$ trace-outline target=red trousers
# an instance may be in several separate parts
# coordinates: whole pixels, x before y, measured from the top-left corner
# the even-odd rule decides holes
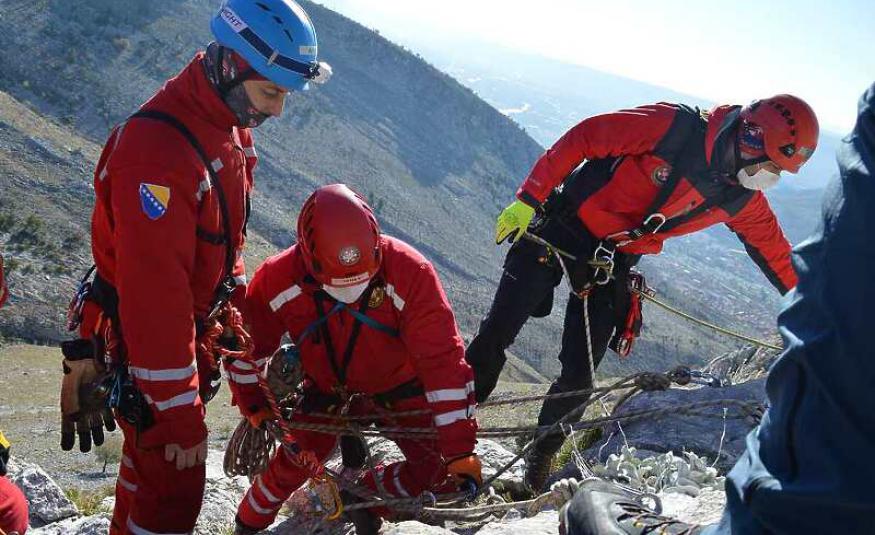
[[[393,439],[407,460],[380,467],[375,477],[380,480],[387,493],[394,497],[415,497],[424,491],[443,492],[453,490],[453,485],[447,482],[447,473],[435,438]],[[273,523],[281,506],[293,492],[305,483],[310,475],[293,463],[285,448],[278,448],[265,472],[257,476],[238,507],[238,520],[250,528],[263,529]],[[332,452],[339,438],[335,435],[310,431],[296,431],[294,435],[295,440],[301,449],[313,451],[319,459],[324,461]],[[432,414],[399,418],[386,418],[377,425],[418,428],[432,427]],[[395,404],[394,412],[427,408],[424,396]],[[292,421],[314,423],[332,423],[323,419],[295,413]],[[369,472],[360,483],[373,490],[377,489],[374,474]]]
[[[193,530],[202,505],[206,472],[204,464],[178,471],[174,463],[165,461],[163,446],[147,449],[136,448],[136,432],[128,423],[120,422],[124,436],[123,453],[116,485],[115,504],[109,535],[147,535],[189,533]]]

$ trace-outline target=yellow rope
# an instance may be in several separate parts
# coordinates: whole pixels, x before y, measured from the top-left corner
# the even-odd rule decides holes
[[[670,312],[701,326],[709,328],[722,334],[740,339],[761,347],[781,351],[783,348],[742,334],[716,325],[688,314],[644,292],[636,291],[639,295]],[[554,246],[539,236],[526,232],[523,237],[528,240],[548,248],[557,254],[565,257],[576,262],[577,257],[570,253]],[[588,263],[594,267],[600,267],[599,263],[591,261]]]
[[[681,317],[699,325],[709,328],[717,332],[746,341],[752,344],[762,347],[779,351],[783,350],[782,347],[759,340],[725,328],[695,317],[676,308],[644,292],[635,291],[645,299]]]

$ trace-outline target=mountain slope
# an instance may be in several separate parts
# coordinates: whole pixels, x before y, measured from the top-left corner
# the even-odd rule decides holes
[[[368,29],[315,4],[304,3],[319,31],[321,51],[336,71],[330,83],[307,94],[291,95],[284,118],[270,121],[255,133],[260,156],[248,257],[249,267],[294,240],[294,223],[300,203],[318,185],[343,180],[370,198],[386,231],[414,243],[438,266],[463,331],[473,332],[490,303],[506,249],[492,244],[494,218],[542,150],[521,128],[450,77]],[[92,0],[73,9],[61,0],[9,1],[1,17],[15,32],[0,33],[0,90],[12,96],[0,102],[0,167],[5,186],[0,191],[0,214],[7,212],[14,218],[0,234],[6,255],[18,265],[12,276],[12,307],[1,315],[0,333],[30,339],[59,340],[64,308],[79,272],[88,267],[88,219],[92,202],[91,173],[97,153],[111,126],[122,120],[209,40],[207,28],[215,3],[207,0]],[[656,368],[679,361],[695,363],[732,345],[648,310],[653,326],[639,346],[638,357],[619,367],[610,359],[608,372],[635,367]],[[562,303],[550,318],[529,322],[513,351],[543,374],[556,373]]]

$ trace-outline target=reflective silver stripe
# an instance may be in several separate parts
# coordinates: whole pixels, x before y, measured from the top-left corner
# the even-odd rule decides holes
[[[257,153],[254,146],[249,146],[247,147],[243,147],[244,154],[248,157],[257,157]]]
[[[457,421],[469,419],[469,409],[460,409],[439,414],[434,416],[434,422],[437,427],[449,425]]]
[[[236,286],[244,286],[247,284],[248,280],[247,276],[244,274],[245,275],[241,275],[233,277]]]
[[[254,497],[253,499],[253,494],[250,489],[247,499],[249,504],[255,512],[261,515],[271,515],[275,509],[266,509],[261,507],[256,503]]]
[[[219,172],[223,167],[223,163],[219,157],[211,162],[211,166],[215,172]]]
[[[134,467],[133,461],[128,457],[125,455],[123,455],[121,460],[122,464],[128,467],[133,469]]]
[[[103,181],[106,177],[109,174],[105,166],[100,172],[99,175],[99,180]]]
[[[447,401],[466,401],[468,396],[469,391],[465,388],[459,388],[455,389],[445,389],[425,392],[428,402],[433,403]]]
[[[398,310],[402,311],[405,305],[405,301],[399,296],[397,294],[393,285],[388,283],[386,286],[386,292],[392,299],[393,303]]]
[[[187,367],[183,368],[153,369],[149,369],[141,367],[129,366],[129,371],[130,375],[138,379],[149,381],[173,381],[186,379],[192,377],[198,370],[194,362]]]
[[[276,497],[267,489],[259,475],[256,480],[256,484],[258,488],[267,499],[272,502],[277,503],[283,501]]]
[[[205,174],[205,178],[200,182],[198,186],[198,190],[196,196],[197,201],[201,201],[204,194],[210,190],[212,186],[209,176]]]
[[[254,384],[258,382],[258,378],[257,374],[248,374],[246,375],[229,372],[228,375],[230,380],[238,384]]]
[[[393,468],[394,472],[393,482],[396,489],[403,497],[410,497],[410,495],[400,482],[400,473],[401,463],[396,463]]]
[[[475,392],[475,383],[473,380],[466,383],[465,388],[466,392],[470,394],[471,393]]]
[[[189,405],[193,405],[198,395],[198,390],[192,390],[163,401],[155,401],[148,395],[145,396],[146,400],[150,403],[154,404],[159,411],[162,411],[181,406]]]
[[[135,524],[129,516],[127,522],[127,527],[130,532],[134,535],[183,535],[187,532],[178,532],[174,533],[166,532],[162,533],[154,532],[147,530]]]
[[[130,492],[137,492],[138,486],[126,480],[120,475],[117,478],[117,482],[124,488]]]
[[[237,370],[246,371],[254,370],[253,365],[248,362],[243,361],[238,358],[230,363],[230,367]],[[255,361],[255,365],[260,368],[267,362],[267,358],[263,358]]]
[[[271,309],[275,312],[285,304],[301,295],[302,291],[297,285],[293,285],[279,294],[269,302]]]

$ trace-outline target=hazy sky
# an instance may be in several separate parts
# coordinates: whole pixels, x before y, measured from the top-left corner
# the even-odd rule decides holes
[[[875,79],[875,0],[736,0],[732,1],[634,0],[542,0],[538,1],[462,0],[316,0],[322,4],[380,32],[388,38],[416,50],[416,43],[454,47],[464,40],[476,39],[618,74],[715,101],[743,102],[781,92],[790,92],[805,98],[815,108],[824,127],[844,133],[853,125],[858,97]]]

